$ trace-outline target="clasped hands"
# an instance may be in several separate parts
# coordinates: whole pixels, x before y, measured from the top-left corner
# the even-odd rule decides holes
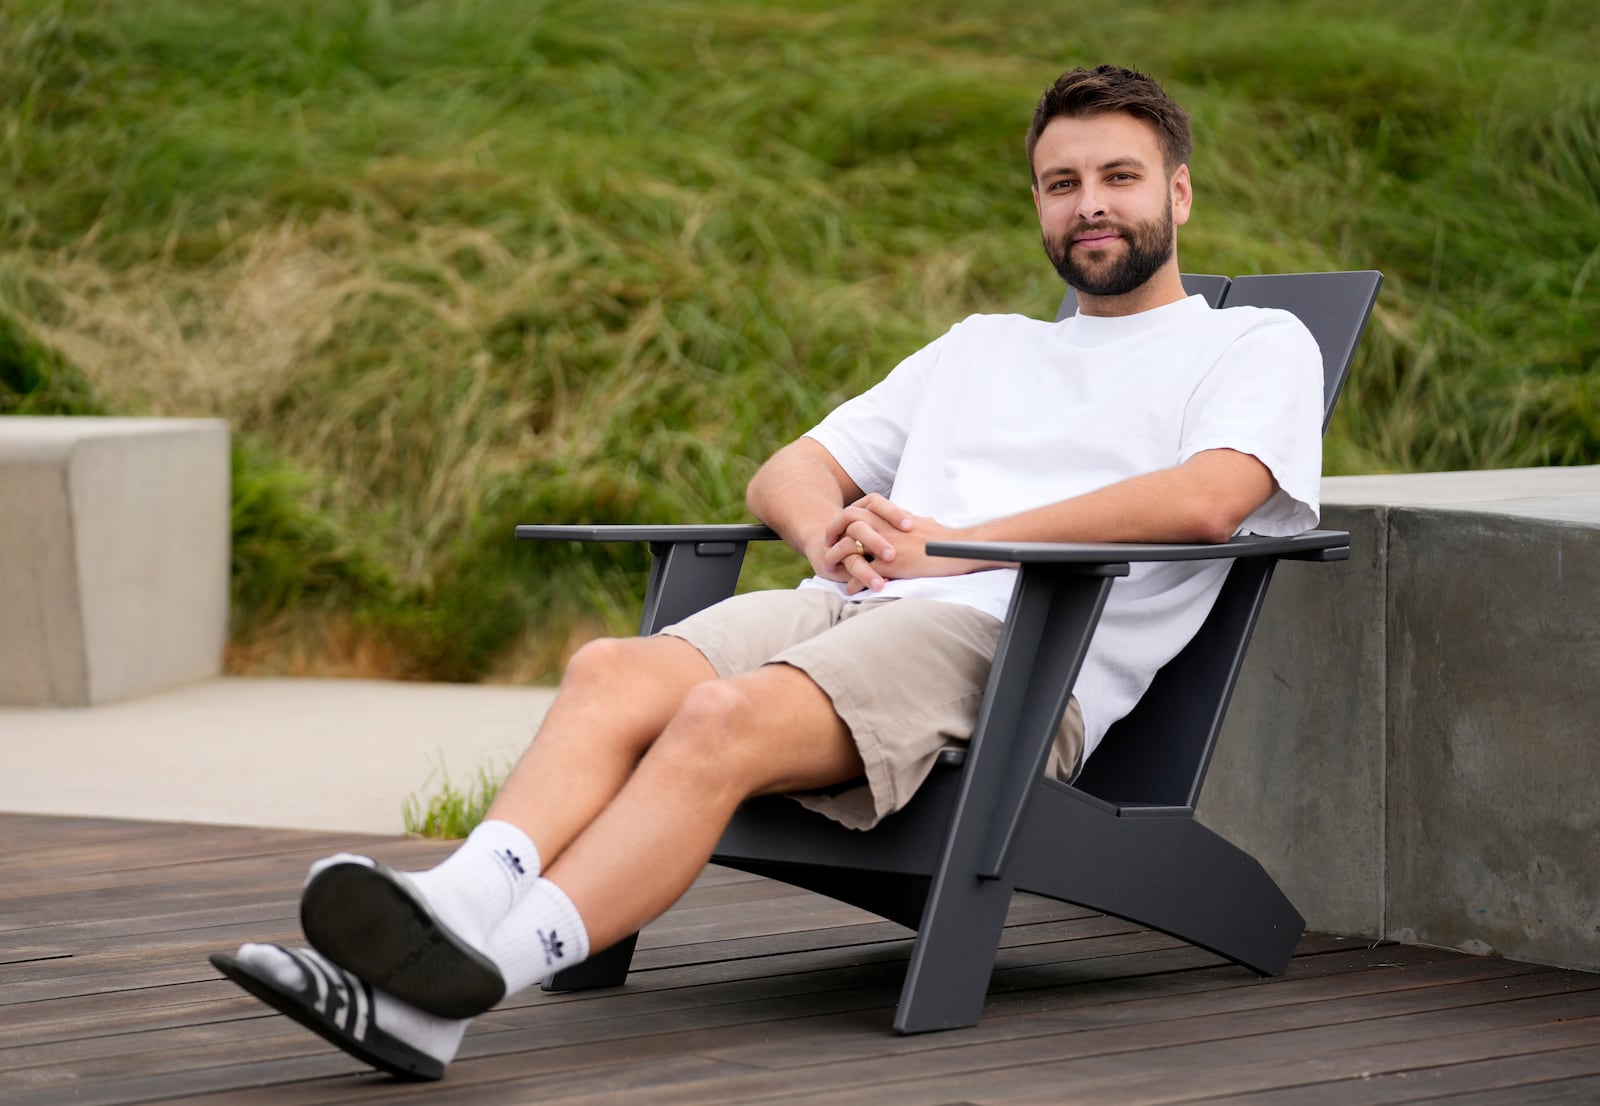
[[[926,548],[929,541],[960,539],[969,536],[927,517],[913,515],[878,493],[871,493],[843,508],[824,531],[820,553],[812,557],[813,567],[823,577],[845,584],[850,595],[866,590],[880,591],[890,579],[959,575],[989,566],[979,562],[927,555]]]

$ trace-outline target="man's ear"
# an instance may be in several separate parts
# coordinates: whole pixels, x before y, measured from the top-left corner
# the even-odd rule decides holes
[[[1182,225],[1187,222],[1191,211],[1193,196],[1189,166],[1183,163],[1174,172],[1169,183],[1169,192],[1171,199],[1174,225]]]
[[[1031,188],[1031,192],[1037,215],[1042,219],[1042,210],[1040,192],[1036,183]]]

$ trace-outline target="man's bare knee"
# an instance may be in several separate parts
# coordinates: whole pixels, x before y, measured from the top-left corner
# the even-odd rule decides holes
[[[737,744],[742,725],[755,707],[738,680],[718,679],[694,686],[685,694],[669,728],[692,739],[702,751],[714,753],[730,753]]]
[[[608,638],[594,639],[581,646],[568,663],[562,681],[563,690],[596,690],[606,694],[626,694],[629,689],[658,689],[678,694],[699,681],[714,678],[716,672],[698,651],[679,639],[663,637],[637,638]]]
[[[687,691],[650,755],[655,770],[680,778],[679,786],[695,791],[730,789],[743,792],[751,789],[747,782],[757,767],[751,761],[759,752],[751,747],[746,723],[754,706],[736,680],[720,679],[696,685]]]
[[[622,668],[621,656],[624,639],[612,638],[599,638],[587,642],[578,649],[567,663],[562,680],[562,688],[575,688],[581,686],[610,684],[618,678]]]
[[[497,808],[517,811],[524,827],[555,808],[579,807],[567,821],[546,827],[540,848],[559,849],[618,793],[641,756],[655,742],[679,708],[685,693],[697,683],[716,677],[714,670],[700,653],[678,639],[603,638],[582,645],[569,664],[559,692],[528,749],[503,788]]]
[[[699,780],[702,787],[729,787],[745,796],[769,791],[796,790],[842,782],[860,773],[859,754],[825,694],[802,673],[782,665],[766,667],[738,677],[705,682],[689,690],[652,753],[660,768]]]

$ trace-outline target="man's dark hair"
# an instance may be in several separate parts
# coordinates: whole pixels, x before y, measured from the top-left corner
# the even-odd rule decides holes
[[[1103,64],[1092,69],[1077,68],[1063,74],[1040,98],[1026,139],[1026,150],[1031,174],[1036,144],[1049,122],[1057,117],[1086,118],[1114,112],[1127,113],[1148,123],[1156,130],[1168,177],[1181,165],[1188,163],[1193,150],[1189,116],[1153,79],[1134,70]]]

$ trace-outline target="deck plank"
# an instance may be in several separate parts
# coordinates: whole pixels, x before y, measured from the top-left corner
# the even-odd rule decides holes
[[[1042,1103],[1072,1099],[1111,1104],[1234,1102],[1280,1106],[1369,1106],[1416,1101],[1589,1103],[1600,1097],[1600,976],[1424,948],[1408,948],[1306,934],[1286,975],[1266,981],[1177,940],[1075,907],[1020,895],[1011,912],[982,1022],[970,1031],[902,1038],[888,1029],[910,948],[910,931],[837,903],[750,875],[710,867],[680,904],[645,932],[628,987],[605,992],[518,995],[477,1022],[444,1083],[411,1087],[367,1071],[216,976],[205,956],[249,940],[297,940],[297,889],[312,858],[354,846],[403,868],[433,863],[451,847],[434,842],[276,830],[0,814],[0,1101],[19,1106],[169,1102],[255,1106],[419,1101],[492,1106],[530,1101],[588,1103]]]

